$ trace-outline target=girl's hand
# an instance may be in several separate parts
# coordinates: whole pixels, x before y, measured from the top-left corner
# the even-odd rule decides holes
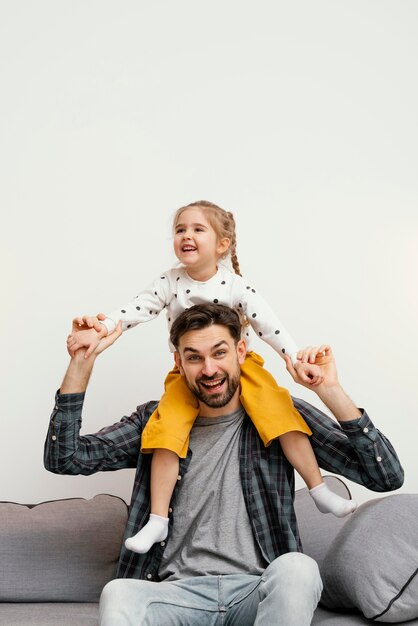
[[[297,374],[303,383],[311,387],[319,385],[325,380],[320,368],[317,365],[305,362],[299,361],[293,366]]]
[[[72,331],[67,339],[67,350],[71,357],[74,357],[76,351],[81,348],[87,348],[84,357],[88,358],[97,347],[101,339],[107,336],[107,328],[99,321],[105,319],[105,315],[100,313],[95,317],[86,316],[74,318],[72,325]]]
[[[303,369],[299,370],[304,365],[308,365],[315,368],[314,374],[318,369],[323,379],[321,390],[323,387],[331,388],[339,385],[338,377],[334,357],[330,346],[324,344],[319,347],[308,347],[298,353],[298,358],[301,357],[294,366],[290,357],[288,354],[283,355],[286,362],[286,368],[291,375],[295,382],[309,388],[315,386],[319,386],[320,383],[312,385],[311,381],[307,382],[305,377],[301,377],[306,373]],[[307,362],[312,359],[314,363]],[[319,395],[319,388],[317,392]]]
[[[319,347],[313,346],[309,346],[301,350],[297,354],[297,359],[302,363],[320,364],[323,357],[326,357],[327,353],[330,349],[328,345],[323,344]]]
[[[83,330],[94,328],[97,332],[101,333],[105,327],[100,323],[106,319],[105,313],[98,313],[97,316],[89,316],[85,315],[74,318],[72,324],[72,333]]]

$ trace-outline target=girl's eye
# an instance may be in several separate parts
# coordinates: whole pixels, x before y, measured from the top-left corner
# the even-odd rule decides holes
[[[176,234],[178,234],[184,232],[184,228],[177,228],[176,230]]]

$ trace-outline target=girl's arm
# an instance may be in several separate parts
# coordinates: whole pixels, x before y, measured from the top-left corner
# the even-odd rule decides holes
[[[85,358],[90,357],[102,338],[112,333],[120,320],[122,331],[127,330],[141,323],[154,320],[170,301],[170,278],[169,274],[163,274],[155,280],[148,288],[141,292],[125,305],[120,307],[108,315],[100,314],[95,317],[84,316],[79,318],[79,327],[74,329],[67,339],[67,348],[71,357],[81,348],[86,348]]]
[[[168,304],[171,299],[170,291],[171,283],[169,274],[165,273],[153,281],[151,285],[136,296],[126,304],[108,314],[102,323],[110,334],[115,328],[120,320],[122,324],[122,332],[142,323],[154,320]]]
[[[238,305],[245,314],[250,324],[258,336],[267,343],[283,358],[288,355],[304,383],[311,387],[321,384],[322,378],[319,369],[315,366],[314,362],[310,362],[305,357],[307,350],[300,351],[296,343],[268,304],[255,288],[248,285],[244,285],[243,279],[241,282],[241,292],[239,296]]]
[[[256,289],[242,281],[241,284],[241,293],[236,294],[237,305],[243,312],[246,316],[251,326],[259,337],[268,344],[283,358],[285,354],[290,356],[293,364],[298,362],[297,356],[299,349],[296,343],[277,316]]]

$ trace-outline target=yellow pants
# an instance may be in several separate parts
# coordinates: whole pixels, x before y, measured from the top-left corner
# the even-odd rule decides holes
[[[311,435],[309,427],[294,407],[288,390],[278,386],[274,378],[263,366],[264,360],[254,352],[249,352],[241,366],[241,403],[254,424],[265,446],[269,446],[272,440],[289,431],[299,431]],[[188,387],[176,366],[168,375],[165,381],[165,392],[160,401],[158,407],[151,416],[142,434],[141,452],[150,453],[159,448],[169,449],[182,458],[186,458],[189,442],[189,435],[199,411],[199,404],[197,399]]]

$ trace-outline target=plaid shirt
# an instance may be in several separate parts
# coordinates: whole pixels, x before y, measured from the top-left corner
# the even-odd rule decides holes
[[[44,462],[47,469],[57,474],[90,475],[98,471],[112,471],[124,468],[137,468],[125,536],[132,536],[147,522],[150,511],[150,467],[151,455],[139,453],[142,432],[157,403],[149,402],[138,407],[132,415],[91,435],[79,436],[84,393],[62,395],[58,393],[50,422],[45,445]],[[240,470],[243,493],[255,539],[268,564],[283,553],[302,550],[293,506],[294,494],[294,470],[284,456],[277,440],[265,448],[250,419],[243,421],[240,449]],[[403,471],[398,458],[389,441],[376,429],[364,410],[360,418],[338,424],[319,410],[302,400],[293,398],[294,405],[307,422],[313,433],[310,440],[319,464],[323,469],[341,475],[374,491],[383,492],[399,488],[403,482]],[[122,545],[117,576],[158,581],[158,570],[166,542],[154,545],[148,553],[140,555],[125,549]],[[173,494],[170,511],[170,528],[175,524],[176,494],[192,457],[190,449],[186,458],[180,460],[179,480]]]

